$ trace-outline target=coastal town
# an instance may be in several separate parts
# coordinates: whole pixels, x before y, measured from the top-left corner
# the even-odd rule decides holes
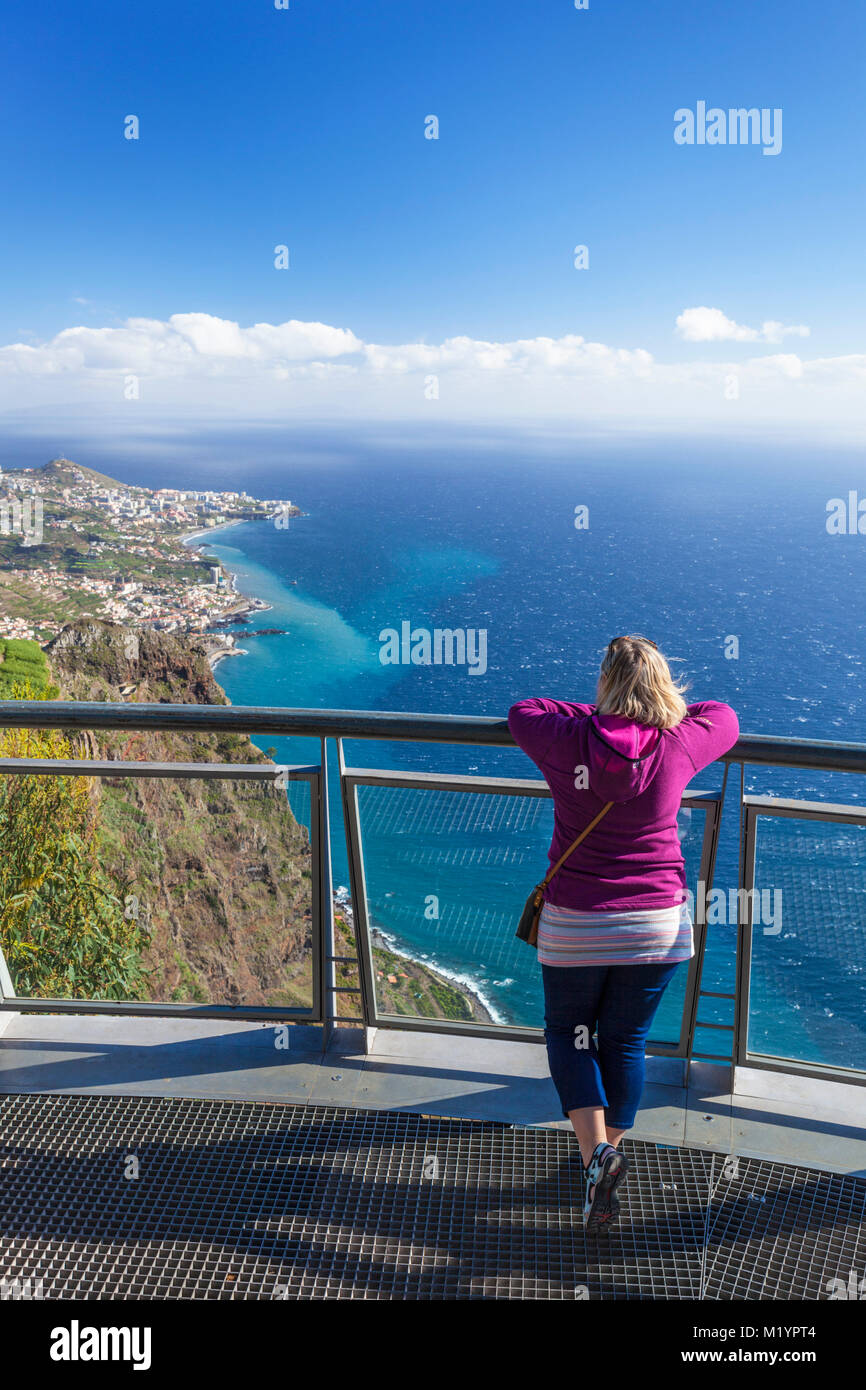
[[[79,633],[86,619],[103,620],[129,630],[188,635],[203,647],[211,669],[228,656],[243,653],[237,638],[282,634],[281,628],[253,628],[248,619],[270,605],[257,598],[238,593],[232,575],[209,550],[211,541],[241,522],[257,521],[285,531],[302,512],[289,499],[257,499],[245,491],[156,488],[128,485],[61,457],[35,469],[0,469],[0,671],[34,662],[33,655],[20,649],[34,642],[45,648],[65,627]],[[380,1007],[392,1013],[488,1023],[495,1021],[486,1000],[465,981],[456,981],[402,948],[395,936],[371,922],[371,948]],[[99,682],[109,699],[137,699],[153,695],[141,678],[141,654],[168,646],[176,661],[179,644],[155,637],[135,646],[136,678],[114,674],[114,684]],[[357,955],[352,901],[346,888],[337,886],[332,893],[335,931],[348,956]],[[358,988],[357,967],[347,961],[336,965],[341,989]],[[182,656],[166,694],[185,697],[187,673]],[[76,642],[60,649],[74,665]],[[105,650],[124,639],[114,628]],[[248,812],[244,802],[235,809],[241,821]],[[178,946],[173,942],[170,959],[176,963]],[[92,689],[83,686],[84,698],[92,698]],[[132,659],[120,655],[121,668]],[[212,684],[204,697],[221,688]]]
[[[94,617],[130,626],[204,635],[269,605],[237,594],[231,574],[207,551],[210,535],[242,521],[261,520],[282,528],[301,511],[287,499],[256,499],[245,491],[157,488],[128,485],[60,457],[37,469],[0,469],[0,638],[24,638],[44,643],[77,618]],[[214,659],[231,653],[234,638],[229,634],[209,640]]]

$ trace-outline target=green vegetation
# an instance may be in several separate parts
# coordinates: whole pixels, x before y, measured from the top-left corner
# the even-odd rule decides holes
[[[76,474],[80,474],[93,483],[100,486],[112,488],[125,488],[127,485],[108,475],[78,464],[64,457],[58,457],[49,461],[38,470],[40,475],[45,479],[50,479],[61,484],[72,485],[77,481]]]
[[[467,1021],[472,1021],[475,1016],[469,998],[448,981],[423,964],[395,954],[383,947],[374,946],[372,951],[378,1004],[382,1012],[410,1016]]]
[[[127,999],[308,1006],[312,998],[312,866],[309,834],[280,787],[253,780],[116,776],[0,775],[0,944],[21,998]],[[0,640],[0,699],[118,699],[120,689],[131,687],[136,700],[183,699],[212,704],[225,701],[200,644],[167,633],[141,632],[130,655],[127,628],[94,620],[67,630],[44,652],[34,641]],[[0,757],[246,763],[267,761],[245,735],[110,731],[70,736],[54,731],[0,730]],[[380,1009],[397,1015],[460,1019],[485,1017],[478,1005],[434,971],[373,944],[374,980]],[[354,932],[344,913],[336,912],[337,956],[355,957]],[[337,984],[358,987],[357,965],[340,961],[336,966]],[[355,992],[336,998],[341,1016],[357,1016],[360,1000]]]
[[[36,642],[22,639],[0,639],[0,699],[23,698],[15,693],[25,687],[31,692],[27,698],[56,698],[57,687],[52,685],[45,654]]]
[[[191,1002],[208,1003],[207,991],[199,981],[190,967],[179,952],[175,951],[174,956],[180,977],[180,981],[172,993],[172,1002]]]
[[[433,980],[429,986],[430,992],[439,1005],[444,1017],[451,1019],[457,1019],[471,1021],[472,1017],[472,1012],[465,997],[456,988],[444,982],[440,982]]]
[[[89,777],[33,775],[0,778],[0,941],[17,995],[45,998],[135,999],[142,997],[145,978],[141,957],[143,938],[137,922],[126,920],[122,898],[98,865],[99,818]],[[11,730],[0,732],[0,756],[20,758],[70,758],[77,756],[69,739],[56,731]],[[39,690],[27,683],[13,685],[4,698],[39,699],[53,695],[46,677]],[[30,647],[36,644],[9,642],[6,647]],[[1,671],[6,670],[11,658],[6,654]],[[12,663],[23,660],[13,652]]]

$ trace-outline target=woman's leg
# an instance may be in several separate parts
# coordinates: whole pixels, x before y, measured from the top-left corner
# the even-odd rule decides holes
[[[600,1143],[606,1142],[605,1112],[603,1106],[572,1108],[568,1113],[568,1117],[571,1122],[579,1145],[583,1167],[587,1168],[593,1153]]]
[[[608,1102],[602,1079],[598,1053],[593,1037],[598,1009],[608,967],[554,967],[542,965],[545,1002],[545,1038],[551,1075],[559,1095],[563,1114],[570,1119],[580,1146],[582,1161],[586,1165],[598,1143],[605,1140],[605,1108]]]
[[[607,1100],[605,1119],[608,1143],[615,1144],[633,1124],[644,1085],[646,1039],[664,991],[677,969],[677,963],[659,963],[609,966],[598,1010],[598,1060]]]

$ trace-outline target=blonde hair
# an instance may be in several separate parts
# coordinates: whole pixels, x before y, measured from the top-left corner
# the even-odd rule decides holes
[[[597,691],[597,709],[599,713],[619,715],[640,723],[664,729],[676,726],[686,715],[687,707],[682,697],[688,686],[675,682],[667,661],[653,642],[637,634],[614,638],[609,644],[602,662]]]

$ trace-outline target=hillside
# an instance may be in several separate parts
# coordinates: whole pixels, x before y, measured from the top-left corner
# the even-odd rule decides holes
[[[232,489],[182,491],[129,485],[61,456],[36,469],[5,469],[0,480],[0,502],[5,520],[0,532],[0,637],[46,642],[80,619],[99,619],[133,628],[156,626],[161,630],[201,634],[263,604],[235,593],[227,572],[198,545],[184,544],[191,532],[200,537],[229,522],[248,521],[266,525],[301,513],[290,501],[257,499]]]
[[[49,675],[44,655],[39,647],[33,641],[0,638],[0,699],[14,698],[18,688],[24,685],[34,697],[39,697],[49,687]]]
[[[101,861],[146,932],[150,998],[262,1005],[307,1004],[310,998],[311,860],[308,831],[292,816],[283,791],[268,784],[205,780],[122,778],[93,781],[101,826]],[[223,704],[227,698],[214,679],[202,644],[157,632],[133,633],[116,624],[83,620],[66,628],[45,650],[62,699]],[[268,759],[244,736],[92,732],[80,738],[81,752],[90,757],[134,760],[268,763]]]
[[[311,999],[311,853],[308,829],[297,819],[308,800],[303,784],[286,792],[270,784],[199,779],[120,778],[62,779],[88,796],[98,870],[120,904],[123,915],[138,924],[138,961],[130,971],[130,989],[109,996],[254,1005],[308,1005]],[[30,691],[75,700],[227,704],[210,667],[204,645],[189,636],[149,631],[137,632],[103,621],[83,620],[70,625],[42,651],[32,642],[5,643],[9,677],[28,678]],[[182,761],[266,764],[270,761],[246,736],[88,731],[71,737],[69,753],[28,747],[28,756],[75,756],[113,760]],[[407,1016],[420,1010],[436,1017],[487,1018],[479,1004],[430,969],[374,948],[377,982],[385,1008]],[[354,954],[354,940],[346,911],[337,911],[340,954]],[[0,661],[0,699],[27,693],[21,686],[3,686],[4,662]],[[358,1009],[355,995],[339,995],[339,1011],[348,1016]],[[46,785],[41,778],[2,779],[0,801],[16,782]],[[355,967],[339,965],[339,983],[357,984]],[[30,737],[10,730],[6,739]],[[5,756],[21,755],[12,743]]]
[[[51,460],[33,472],[37,477],[46,481],[55,481],[63,485],[71,485],[79,481],[85,481],[103,487],[120,489],[129,486],[107,475],[78,464],[64,457],[60,457]]]

